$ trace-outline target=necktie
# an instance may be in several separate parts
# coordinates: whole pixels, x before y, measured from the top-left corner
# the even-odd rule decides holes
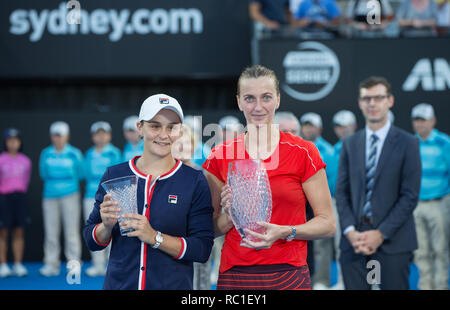
[[[376,169],[376,163],[377,145],[378,137],[373,133],[370,138],[369,157],[366,166],[366,192],[365,201],[363,209],[363,216],[368,216],[369,218],[372,214],[371,209],[371,199],[374,181],[374,177]]]

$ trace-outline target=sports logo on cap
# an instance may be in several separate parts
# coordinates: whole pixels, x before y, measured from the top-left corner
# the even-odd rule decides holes
[[[160,105],[161,104],[169,104],[169,99],[167,98],[159,98]]]

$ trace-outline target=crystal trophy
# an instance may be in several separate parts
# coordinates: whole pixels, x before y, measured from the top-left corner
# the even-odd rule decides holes
[[[134,175],[135,176],[129,176],[117,178],[106,181],[101,184],[105,191],[112,196],[112,200],[118,202],[118,208],[120,208],[119,217],[118,223],[119,221],[120,232],[122,236],[126,236],[130,232],[135,230],[131,228],[125,229],[122,228],[121,223],[127,220],[135,220],[133,219],[123,217],[124,214],[131,213],[138,214],[137,205],[137,191],[138,177]]]
[[[230,211],[230,216],[236,229],[242,238],[246,238],[252,241],[256,241],[260,240],[248,235],[247,237],[244,231],[245,228],[262,234],[266,230],[257,224],[258,221],[269,222],[271,218],[272,208],[272,197],[270,185],[266,169],[264,167],[262,162],[258,160],[237,160],[229,163],[227,182],[231,189],[232,195]]]

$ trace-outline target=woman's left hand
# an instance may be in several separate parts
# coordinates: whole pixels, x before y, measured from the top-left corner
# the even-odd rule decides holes
[[[127,233],[127,237],[137,237],[143,242],[153,245],[155,242],[155,238],[157,233],[151,226],[148,220],[145,216],[138,214],[126,214],[122,216],[132,220],[127,220],[122,223],[121,224],[123,228],[133,228],[134,231]]]
[[[260,241],[252,241],[247,238],[243,238],[242,241],[241,246],[252,248],[257,250],[270,248],[275,241],[286,238],[290,233],[292,229],[288,226],[283,226],[265,222],[257,222],[258,225],[265,229],[265,233],[263,234],[252,231],[248,229],[244,229],[245,233],[259,240]]]

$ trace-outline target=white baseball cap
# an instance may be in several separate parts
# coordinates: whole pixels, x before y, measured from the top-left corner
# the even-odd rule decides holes
[[[139,115],[139,121],[149,121],[154,118],[154,117],[160,110],[165,109],[169,109],[175,112],[180,118],[181,122],[183,122],[183,113],[182,109],[180,105],[176,99],[165,94],[157,94],[149,97],[142,103]]]
[[[435,115],[433,107],[429,104],[425,103],[422,103],[417,105],[412,109],[411,116],[412,119],[418,118],[421,118],[427,120],[431,119],[435,117]]]
[[[50,134],[53,135],[57,135],[66,136],[70,133],[69,126],[66,122],[61,121],[57,121],[57,122],[52,123],[50,127]]]
[[[90,129],[91,133],[92,134],[96,133],[99,130],[103,130],[106,132],[111,132],[112,130],[112,129],[109,123],[104,121],[100,121],[93,123]]]
[[[139,117],[134,115],[133,115],[124,119],[123,124],[123,130],[126,131],[126,130],[133,131],[137,131],[137,127],[136,123],[139,121]]]
[[[310,123],[315,126],[318,127],[322,128],[322,120],[319,114],[312,112],[308,112],[310,113],[305,113],[300,119],[301,124]]]
[[[335,126],[347,126],[356,124],[356,120],[355,116],[351,111],[345,110],[339,110],[334,116],[332,121]]]

